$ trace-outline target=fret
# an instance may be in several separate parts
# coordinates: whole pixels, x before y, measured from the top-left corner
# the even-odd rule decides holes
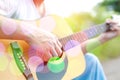
[[[106,31],[107,28],[105,23],[100,25],[99,25],[96,27],[99,33],[100,34]]]
[[[96,26],[92,28],[94,28],[94,35],[97,36],[98,34],[98,29],[97,31]]]
[[[88,38],[85,32],[82,32],[78,33],[80,36],[78,39],[79,42],[81,43],[86,40],[88,39]]]
[[[73,40],[71,38],[73,37],[70,35],[63,38],[61,38],[59,39],[60,43],[64,46],[69,40]]]
[[[101,33],[100,26],[101,25],[98,25],[93,28],[95,28],[97,32],[96,36]]]
[[[78,45],[79,45],[81,44],[77,41],[75,40],[69,40],[63,48],[65,51],[74,47]]]
[[[92,38],[106,31],[107,30],[106,23],[98,25],[88,28],[90,29],[83,30],[85,31],[75,33],[60,39],[59,40],[63,46],[64,50],[70,49],[71,48],[75,46],[77,45],[75,44],[81,43],[88,39]]]
[[[67,50],[75,46],[76,46],[84,41],[88,39],[86,34],[83,32],[80,32],[73,34],[69,36],[59,39],[59,40],[63,46],[63,50]]]
[[[107,26],[104,24],[100,26],[101,32],[101,33],[107,30]]]
[[[96,27],[97,33],[98,34],[102,33],[101,32],[99,27],[100,26]]]
[[[96,35],[96,36],[100,33],[99,28],[98,26],[94,26],[94,31]]]
[[[87,37],[85,33],[83,32],[77,32],[79,33],[75,33],[72,37],[72,40],[75,40],[81,43],[82,42],[87,39]]]
[[[106,24],[99,24],[101,25],[97,25],[84,31],[87,35],[89,39],[94,37],[104,32],[105,30],[106,32],[107,27],[106,29]]]
[[[97,28],[93,27],[84,31],[87,35],[89,37],[87,38],[91,38],[95,36],[96,36],[96,31],[95,33],[96,30],[95,29]]]

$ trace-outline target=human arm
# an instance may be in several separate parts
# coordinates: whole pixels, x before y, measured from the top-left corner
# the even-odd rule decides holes
[[[19,40],[23,40],[25,41],[30,45],[42,46],[43,49],[46,50],[49,55],[48,56],[49,59],[51,56],[56,56],[61,55],[58,53],[61,53],[61,45],[57,39],[54,35],[50,33],[40,29],[35,23],[35,21],[22,21],[8,18],[1,16],[0,17],[0,39],[4,39]]]
[[[25,35],[22,31],[22,29],[20,25],[21,22],[18,20],[12,19],[2,16],[0,16],[0,39],[5,39],[18,40],[22,40],[27,41],[27,35]]]
[[[81,44],[82,50],[84,54],[94,49],[99,46],[112,39],[119,35],[120,35],[120,31],[119,22],[118,22],[114,20],[107,20],[106,23],[108,23],[112,24],[112,26],[109,31],[105,32],[101,34],[97,37],[86,41]]]

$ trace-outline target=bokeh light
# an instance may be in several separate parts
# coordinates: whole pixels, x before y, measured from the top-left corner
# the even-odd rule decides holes
[[[18,76],[22,75],[22,74],[17,65],[16,66],[16,61],[15,63],[14,59],[12,59],[9,64],[9,69],[12,74],[16,76]]]
[[[4,50],[5,52],[5,47],[3,43],[0,42],[0,56],[3,55]]]
[[[55,27],[56,27],[56,23],[53,17],[51,16],[46,16],[41,19],[40,20],[40,28],[43,29],[47,30],[48,31],[52,32]],[[47,23],[47,24],[46,25],[46,23]]]
[[[10,20],[6,20],[2,22],[1,29],[5,35],[12,35],[16,30],[17,24],[14,22]]]
[[[48,64],[47,64],[50,71],[54,73],[58,73],[62,71],[63,69],[64,71],[65,65],[64,60],[58,57],[53,57],[49,59]]]
[[[74,47],[81,44],[79,43],[81,42],[79,42],[75,40],[70,40],[65,44],[64,49],[65,51]]]
[[[40,57],[36,56],[33,56],[29,58],[28,62],[29,68],[30,66],[31,71],[35,72],[38,71],[36,72],[41,72],[44,68],[44,63],[42,59]]]
[[[5,55],[1,55],[3,56],[0,56],[0,71],[2,71],[6,70],[6,69],[8,66],[9,62],[6,56]]]

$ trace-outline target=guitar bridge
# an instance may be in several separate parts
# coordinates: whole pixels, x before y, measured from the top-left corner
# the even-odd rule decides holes
[[[29,67],[28,66],[26,61],[20,48],[17,42],[13,42],[11,43],[10,43],[13,53],[15,61],[19,69],[22,73],[26,79],[27,80],[34,80],[34,79]]]

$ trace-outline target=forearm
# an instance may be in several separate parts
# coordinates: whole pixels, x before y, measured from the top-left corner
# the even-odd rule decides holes
[[[82,43],[81,46],[83,52],[85,55],[88,51],[89,52],[99,46],[112,39],[113,38],[109,39],[104,39],[103,36],[99,36],[93,39],[88,40]]]
[[[20,27],[19,21],[8,18],[1,16],[0,17],[0,39],[6,39],[19,40],[26,40],[26,36],[23,32],[22,34],[22,31]]]
[[[30,23],[27,22],[25,25],[25,21],[21,21],[13,19],[7,18],[3,16],[0,16],[0,39],[6,39],[19,40],[23,40],[27,41],[28,37],[29,34],[27,33],[31,32],[30,29],[29,29],[30,28],[33,26],[29,26],[29,28],[28,28],[28,25],[26,25]],[[31,22],[30,24],[32,24]]]

